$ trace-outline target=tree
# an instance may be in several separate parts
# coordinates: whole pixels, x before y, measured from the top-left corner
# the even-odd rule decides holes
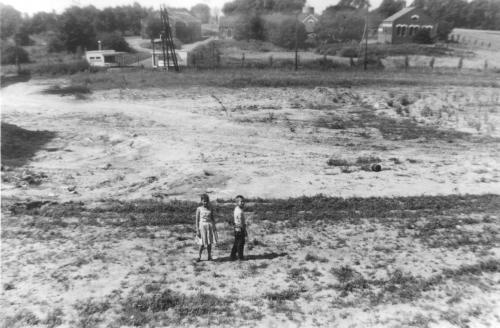
[[[332,40],[341,41],[361,40],[364,30],[365,22],[365,18],[367,14],[367,10],[356,10],[353,8],[344,8],[340,9],[336,6],[331,6],[326,8],[320,17],[317,28],[318,37],[323,40],[334,41]]]
[[[294,17],[288,17],[278,22],[270,22],[266,25],[267,37],[270,42],[279,46],[289,49],[293,49],[295,46],[295,42],[297,39],[297,45],[299,48],[303,48],[305,44],[305,40],[307,39],[307,34],[305,26],[302,22],[298,22]]]
[[[234,38],[237,40],[245,40],[249,41],[250,39],[259,40],[265,40],[265,32],[264,23],[262,19],[258,14],[255,13],[251,15],[240,15],[238,19],[235,27]]]
[[[126,52],[131,52],[132,50],[120,32],[116,31],[114,32],[103,32],[98,35],[98,40],[100,40],[103,49],[109,49]]]
[[[57,31],[57,23],[58,15],[54,12],[50,13],[42,12],[38,12],[33,15],[29,20],[29,30],[30,34],[35,34],[50,31]]]
[[[163,26],[160,18],[158,14],[156,13],[151,12],[144,20],[143,28],[141,34],[143,38],[146,38],[152,40],[156,38],[159,38],[162,31]]]
[[[466,26],[470,28],[485,29],[500,30],[500,1],[496,0],[474,0],[469,3],[467,7],[467,11],[465,15]]]
[[[1,65],[9,65],[25,63],[29,63],[29,56],[26,50],[19,46],[15,45],[10,45],[4,46],[2,43],[1,52]]]
[[[0,39],[4,40],[9,37],[14,35],[17,31],[22,21],[21,13],[12,7],[8,5],[4,5],[0,3]]]
[[[33,44],[33,42],[30,38],[30,29],[29,22],[27,21],[23,21],[18,28],[15,34],[14,35],[14,40],[17,45],[23,46],[27,46]]]
[[[225,3],[222,10],[225,15],[240,14],[247,14],[250,12],[257,12],[258,14],[271,13],[276,13],[280,12],[285,13],[294,13],[301,10],[305,4],[306,0],[234,0],[234,1]]]
[[[339,9],[347,9],[351,8],[356,9],[367,9],[371,6],[369,0],[340,0],[336,6],[333,6]]]
[[[200,3],[192,7],[190,11],[192,15],[196,17],[204,24],[209,23],[210,19],[210,8],[208,5]]]
[[[60,19],[61,23],[59,29],[64,41],[67,50],[71,52],[76,52],[78,48],[97,49],[96,31],[94,21],[97,17],[97,9],[92,6],[82,8],[73,6],[64,11]]]
[[[405,0],[383,0],[379,7],[376,10],[381,16],[384,19],[391,16],[399,11],[404,8],[405,4]]]

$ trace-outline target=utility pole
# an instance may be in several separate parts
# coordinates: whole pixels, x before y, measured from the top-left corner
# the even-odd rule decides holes
[[[368,14],[365,18],[365,32],[364,30],[365,44],[364,61],[364,69],[366,72],[367,68],[367,56],[368,38]]]
[[[298,69],[298,16],[300,13],[299,11],[296,15],[295,26],[295,71],[299,70]]]

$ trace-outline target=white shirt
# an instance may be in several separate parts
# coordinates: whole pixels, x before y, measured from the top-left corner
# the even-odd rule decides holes
[[[245,227],[246,225],[244,213],[242,209],[238,206],[236,206],[234,212],[234,221],[235,229],[240,229]]]

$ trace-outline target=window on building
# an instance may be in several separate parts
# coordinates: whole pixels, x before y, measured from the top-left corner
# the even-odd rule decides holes
[[[418,21],[419,19],[419,15],[412,15],[411,18],[412,21]]]
[[[408,26],[404,25],[403,24],[401,32],[401,36],[406,36],[407,28],[407,27]]]

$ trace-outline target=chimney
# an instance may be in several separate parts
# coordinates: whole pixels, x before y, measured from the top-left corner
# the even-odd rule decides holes
[[[98,41],[98,50],[101,51],[102,49],[101,41],[99,39]]]

